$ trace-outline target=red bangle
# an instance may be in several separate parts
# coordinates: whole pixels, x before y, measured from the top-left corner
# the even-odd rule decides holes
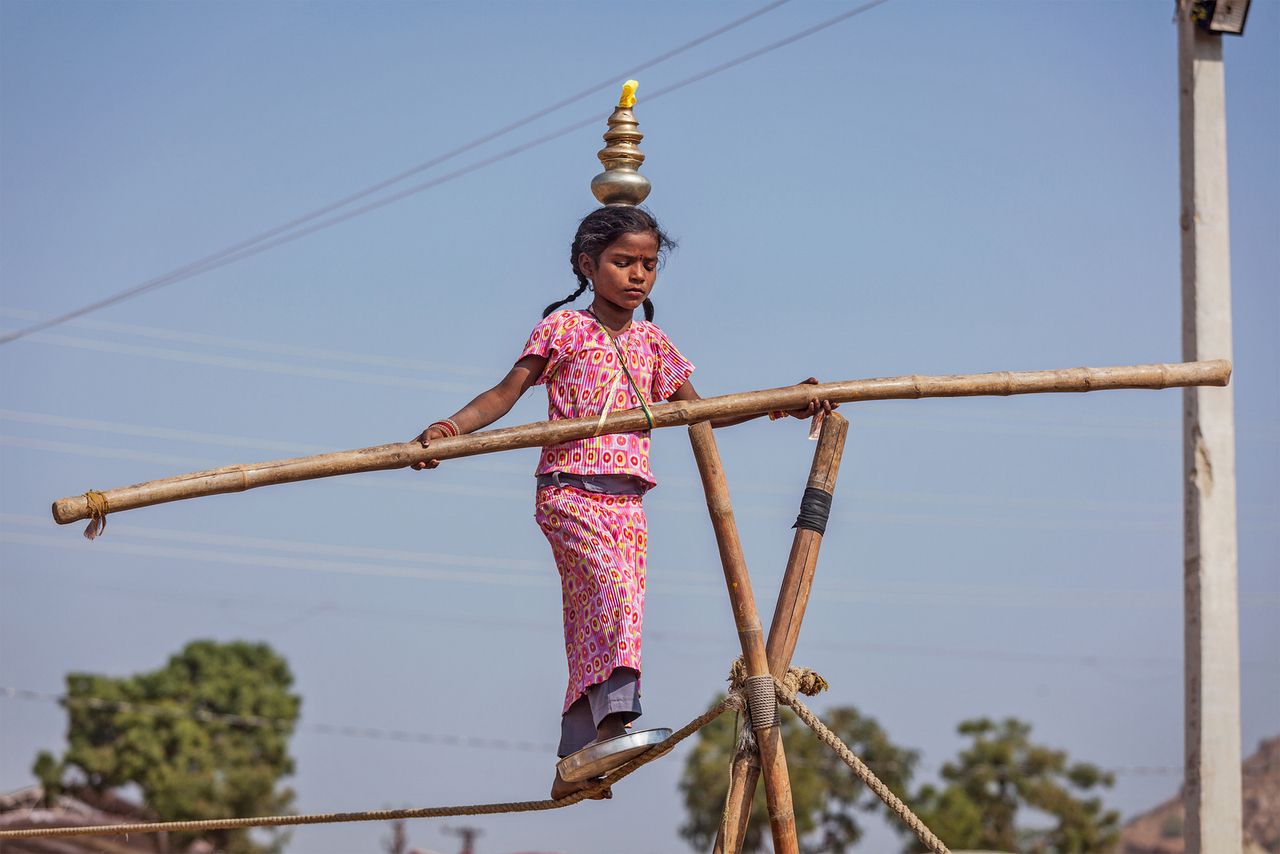
[[[456,423],[451,419],[444,419],[433,422],[427,429],[428,431],[434,427],[440,427],[447,435],[447,437],[455,437],[460,435],[460,431]]]
[[[768,413],[770,420],[775,421],[787,417],[787,412],[779,410],[775,410]]]

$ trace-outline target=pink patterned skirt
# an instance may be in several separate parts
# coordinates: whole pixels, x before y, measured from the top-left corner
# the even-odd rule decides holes
[[[569,487],[550,486],[537,490],[536,520],[550,543],[562,583],[562,600],[565,648],[568,664],[568,684],[562,714],[592,685],[605,681],[617,666],[641,671],[641,635],[644,608],[647,526],[641,496],[592,494]]]

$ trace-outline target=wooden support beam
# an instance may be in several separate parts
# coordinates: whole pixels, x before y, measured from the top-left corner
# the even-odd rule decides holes
[[[891,399],[1080,392],[1127,388],[1156,389],[1205,385],[1226,386],[1232,367],[1226,359],[1206,362],[943,376],[907,376],[802,385],[652,405],[653,428],[685,425],[722,418],[804,408],[811,402],[825,399],[837,403]],[[150,481],[97,493],[110,513],[179,500],[345,474],[402,468],[430,459],[444,460],[514,449],[557,444],[594,435],[642,431],[649,427],[643,410],[635,409],[610,414],[602,426],[596,417],[547,421],[436,440],[427,450],[413,441],[283,460],[221,468]],[[86,494],[56,500],[51,511],[60,525],[89,518],[92,514]]]
[[[800,526],[796,531],[774,612],[766,646],[766,655],[770,671],[778,680],[784,676],[791,663],[812,585],[823,534]],[[714,848],[715,854],[738,854],[742,849],[750,819],[751,807],[760,774],[760,764],[754,751],[740,750],[734,757],[724,815]],[[834,492],[848,429],[848,421],[836,412],[825,417],[806,487],[830,494]]]
[[[710,423],[702,422],[689,427],[689,432],[720,554],[733,613],[749,678],[766,676],[770,673],[761,625],[734,517],[726,479]],[[798,843],[786,760],[777,719],[775,698],[769,725],[755,729],[763,773],[775,854],[798,854]],[[759,727],[762,722],[754,719],[753,725]]]

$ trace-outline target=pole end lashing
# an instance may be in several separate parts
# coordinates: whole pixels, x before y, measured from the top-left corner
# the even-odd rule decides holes
[[[92,489],[83,494],[87,504],[89,522],[83,533],[84,537],[91,541],[95,539],[105,531],[106,523],[106,516],[108,512],[108,502],[104,493]]]
[[[833,495],[830,491],[815,487],[806,487],[803,494],[798,517],[792,528],[797,529],[805,529],[813,531],[820,535],[824,535],[829,519]]]

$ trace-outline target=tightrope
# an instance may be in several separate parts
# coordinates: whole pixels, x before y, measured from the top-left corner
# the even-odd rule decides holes
[[[818,673],[806,667],[792,666],[787,669],[782,680],[772,679],[778,700],[793,710],[799,719],[809,727],[822,742],[833,749],[839,757],[854,773],[917,837],[934,854],[950,854],[949,849],[907,805],[891,791],[857,755],[809,709],[803,703],[797,695],[813,696],[829,688],[827,681]],[[730,696],[745,695],[749,681],[746,664],[742,658],[737,658],[730,668]],[[751,725],[743,726],[740,736],[740,744],[752,751],[756,750]]]
[[[899,798],[815,715],[790,691],[775,679],[775,684],[780,702],[792,709],[800,720],[810,727],[820,740],[834,750],[840,758],[868,788],[912,830],[920,841],[934,854],[950,854],[949,849],[909,807]]]
[[[411,808],[204,820],[131,823],[75,827],[71,826],[0,831],[0,839],[47,838],[138,833],[183,832],[377,821],[547,811],[571,806],[600,793],[645,765],[664,756],[681,742],[731,709],[741,711],[746,705],[742,691],[736,684],[727,697],[672,734],[669,738],[589,786],[563,798],[555,799],[441,807]],[[907,805],[899,798],[811,711],[798,698],[791,686],[796,683],[795,673],[788,672],[788,685],[774,679],[775,691],[780,702],[792,709],[823,743],[831,747],[856,776],[900,818],[933,854],[950,854],[949,849]],[[825,680],[807,670],[808,678],[825,684]]]
[[[730,695],[672,734],[669,738],[587,787],[560,799],[439,807],[411,808],[202,820],[129,823],[75,827],[36,828],[0,831],[0,840],[31,838],[47,838],[138,833],[183,832],[377,821],[547,811],[574,805],[606,789],[645,765],[667,754],[678,744],[728,710],[743,707],[740,695]]]

